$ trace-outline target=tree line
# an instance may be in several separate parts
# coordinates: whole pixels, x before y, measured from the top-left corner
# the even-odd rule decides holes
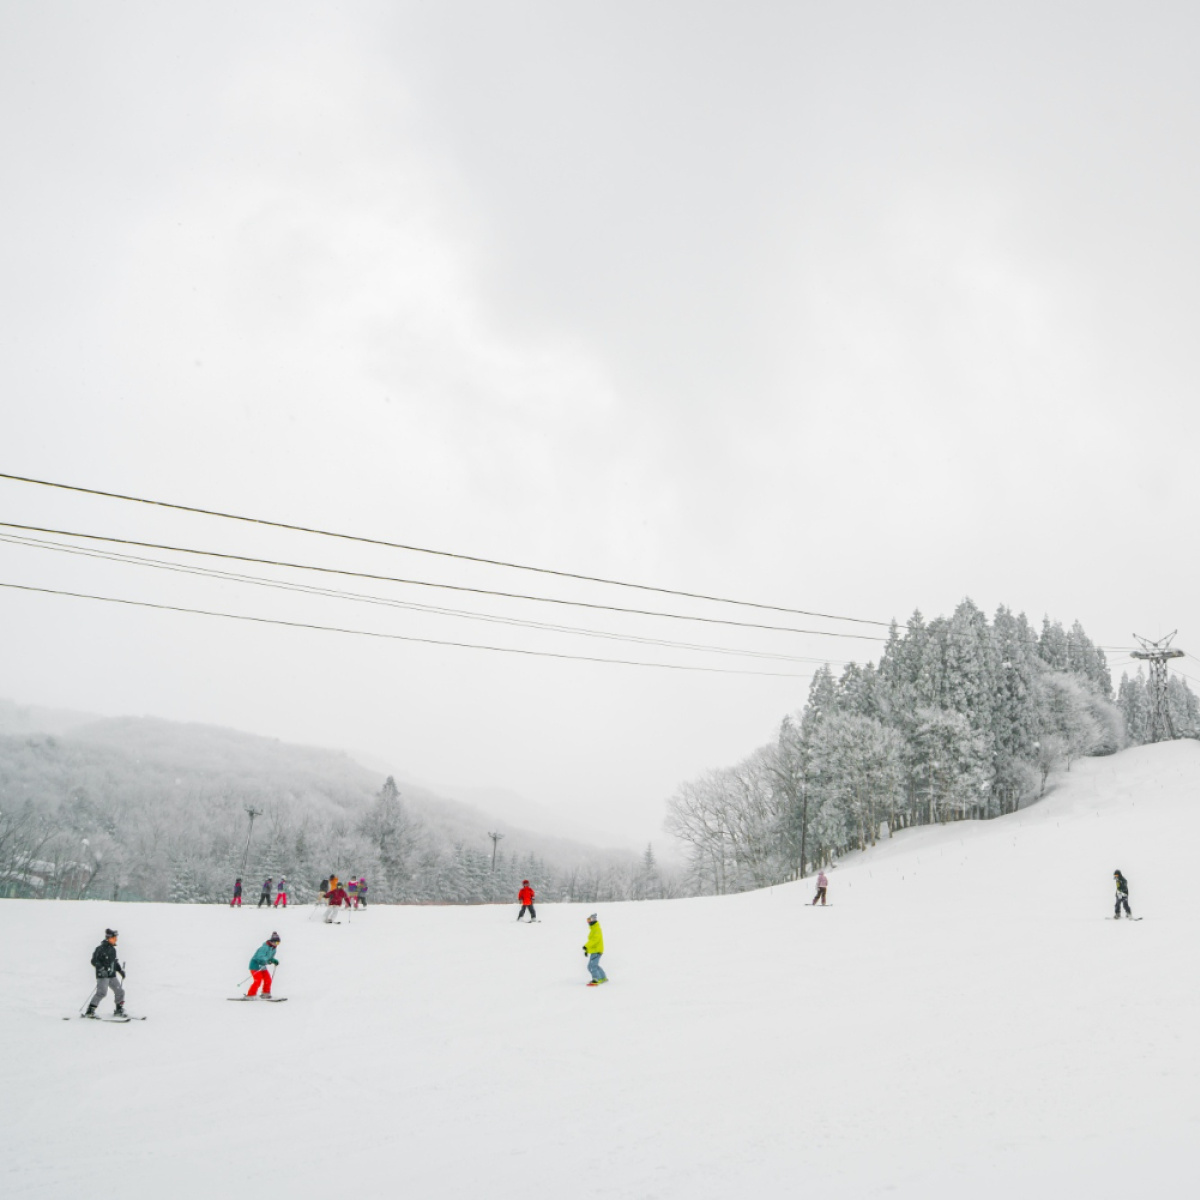
[[[1122,680],[1121,704],[1114,703],[1112,680],[1105,656],[1076,621],[1069,629],[1045,618],[1040,629],[1002,605],[991,620],[968,598],[950,616],[927,621],[916,611],[903,629],[894,622],[878,664],[849,664],[837,675],[826,665],[815,673],[804,708],[783,718],[774,739],[733,766],[711,769],[680,786],[668,802],[667,830],[686,846],[692,891],[721,894],[799,878],[850,850],[865,848],[905,827],[966,819],[988,819],[1013,811],[1044,794],[1050,774],[1084,755],[1110,754],[1145,736],[1147,707],[1144,682]],[[1182,681],[1172,680],[1174,702],[1182,716],[1176,725],[1200,730],[1195,699]]]

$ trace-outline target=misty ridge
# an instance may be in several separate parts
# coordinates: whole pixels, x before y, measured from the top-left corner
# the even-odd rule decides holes
[[[1042,798],[1055,775],[1081,756],[1112,754],[1149,738],[1151,702],[1143,674],[1124,675],[1115,693],[1106,655],[1081,628],[1044,620],[1040,631],[1001,605],[992,622],[968,599],[948,618],[911,617],[902,631],[894,622],[879,662],[817,669],[804,707],[781,718],[776,737],[733,766],[713,768],[679,786],[666,803],[666,829],[686,850],[684,867],[663,867],[649,845],[641,856],[501,824],[474,807],[367,769],[347,754],[212,727],[147,718],[104,719],[0,701],[0,895],[214,903],[228,901],[237,875],[252,899],[264,879],[286,877],[292,902],[311,902],[325,876],[366,877],[374,903],[511,903],[523,879],[531,880],[540,900],[596,902],[735,892],[794,880],[910,826],[1000,816]],[[1182,679],[1169,680],[1173,724],[1181,736],[1200,737],[1200,703]],[[248,808],[258,811],[247,851]]]
[[[148,718],[97,719],[86,714],[26,707],[0,699],[0,895],[189,902],[228,901],[246,854],[245,892],[251,898],[265,878],[286,878],[292,902],[311,901],[328,874],[366,876],[374,903],[473,903],[511,899],[527,877],[545,899],[603,900],[669,892],[672,886],[648,853],[599,848],[502,824],[473,807],[369,771],[347,754],[214,727]],[[504,830],[494,861],[488,832]],[[247,854],[248,807],[258,810]]]

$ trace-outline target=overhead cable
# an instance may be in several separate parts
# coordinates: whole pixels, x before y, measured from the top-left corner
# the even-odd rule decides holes
[[[454,609],[264,577],[207,568],[11,535],[0,534],[0,543],[4,543],[54,551],[106,561],[205,578],[358,603],[363,603],[461,619],[474,620],[540,631],[596,638],[675,649],[790,662],[825,663],[826,659],[731,647],[689,643],[593,629],[560,625],[492,614]]]
[[[832,620],[887,627],[889,622],[858,618],[686,591],[499,560],[288,523],[213,510],[0,472],[1,479],[140,504],[278,529],[491,566],[536,573],[554,577],[704,601]]]
[[[355,629],[193,608],[4,582],[0,582],[0,588],[25,592],[95,601],[132,607],[203,616],[298,629],[336,633],[378,639],[514,654],[523,656],[693,672],[781,678],[811,678],[810,674],[742,670],[702,666],[615,659],[481,644]]]
[[[886,641],[882,636],[782,626],[653,610],[644,610],[584,601],[510,592],[336,568],[121,538],[0,521],[1,527],[170,552],[354,578],[503,598],[639,616],[655,617],[740,628],[857,640]]]

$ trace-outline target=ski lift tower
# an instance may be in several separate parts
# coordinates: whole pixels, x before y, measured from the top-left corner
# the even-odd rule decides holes
[[[1155,642],[1134,633],[1143,650],[1131,652],[1131,657],[1149,662],[1150,678],[1149,686],[1151,711],[1149,742],[1154,742],[1177,738],[1169,708],[1166,662],[1170,659],[1184,657],[1183,650],[1170,648],[1170,644],[1177,631]]]

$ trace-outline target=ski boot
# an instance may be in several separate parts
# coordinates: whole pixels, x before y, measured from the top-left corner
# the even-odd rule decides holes
[[[114,1014],[117,1017],[125,1017],[129,1014],[127,1014],[123,1004],[118,1004],[115,1009]]]
[[[83,1015],[85,1018],[96,1019],[95,1006],[93,1005],[89,1005],[86,1011]]]

